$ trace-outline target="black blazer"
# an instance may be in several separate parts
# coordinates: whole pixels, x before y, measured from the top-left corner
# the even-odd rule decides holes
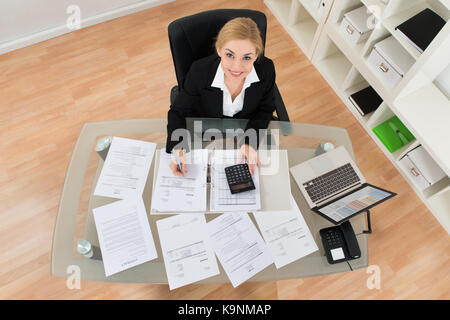
[[[172,131],[179,128],[186,128],[186,117],[223,118],[223,93],[221,89],[211,86],[220,62],[220,57],[216,54],[194,61],[185,78],[182,88],[168,112],[168,117],[166,151],[170,152],[181,140],[171,141]],[[274,93],[275,77],[275,71],[273,62],[268,58],[263,56],[254,62],[254,67],[260,81],[253,83],[245,90],[243,109],[232,118],[249,119],[246,129],[254,128],[258,134],[260,129],[265,129],[272,118],[273,113],[275,109],[275,97]],[[259,135],[258,141],[254,148],[257,148],[259,143]],[[248,139],[244,142],[248,143]]]

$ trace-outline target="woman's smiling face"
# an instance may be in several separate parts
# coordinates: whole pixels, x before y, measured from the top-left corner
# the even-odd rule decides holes
[[[221,66],[223,70],[225,77],[233,81],[244,80],[247,75],[252,71],[253,64],[257,57],[256,54],[256,49],[253,43],[249,40],[230,40],[221,48],[216,48],[219,56],[221,57]]]

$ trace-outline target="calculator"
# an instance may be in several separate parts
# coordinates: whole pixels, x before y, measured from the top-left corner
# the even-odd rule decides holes
[[[233,194],[256,189],[252,179],[248,166],[245,162],[244,164],[239,164],[228,167],[225,168],[225,172],[227,180],[231,193]]]

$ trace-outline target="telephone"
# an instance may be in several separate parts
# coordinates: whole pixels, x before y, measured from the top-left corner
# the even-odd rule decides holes
[[[361,253],[354,231],[350,222],[346,221],[338,226],[321,229],[320,234],[327,259],[330,264],[333,264],[355,259],[360,258]]]

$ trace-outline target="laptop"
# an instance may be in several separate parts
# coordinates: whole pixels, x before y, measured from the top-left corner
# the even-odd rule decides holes
[[[300,190],[305,197],[306,201],[312,210],[335,224],[339,224],[372,207],[379,204],[396,195],[395,193],[380,188],[367,183],[364,177],[343,145],[337,148],[315,157],[291,168],[290,171]]]

